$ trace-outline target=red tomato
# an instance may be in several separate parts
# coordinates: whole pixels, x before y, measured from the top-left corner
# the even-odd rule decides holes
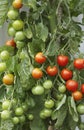
[[[20,9],[22,6],[22,0],[14,0],[12,4],[12,6],[16,9]]]
[[[36,79],[38,79],[42,77],[43,75],[42,69],[41,71],[39,68],[34,68],[32,72],[32,77]]]
[[[46,61],[46,57],[44,56],[42,52],[40,52],[35,55],[35,60],[36,62],[41,64],[45,62]]]
[[[47,74],[51,76],[55,76],[58,72],[58,68],[55,66],[51,67],[53,66],[48,66],[46,70]]]
[[[79,59],[75,59],[74,62],[74,67],[79,70],[82,69],[84,69],[84,59],[77,58]]]
[[[71,70],[67,69],[63,69],[61,72],[61,76],[64,80],[68,80],[72,78],[73,74]]]
[[[83,92],[77,91],[76,91],[72,93],[72,95],[75,101],[81,100],[83,96],[82,93]]]
[[[57,62],[59,66],[63,66],[62,67],[67,65],[69,61],[69,60],[68,56],[62,55],[58,55],[57,58]]]
[[[70,80],[72,79],[69,80],[66,82],[66,86],[67,90],[71,91],[72,92],[76,91],[78,87],[78,82],[74,80]]]
[[[7,47],[8,46],[16,47],[16,44],[14,40],[13,39],[6,42]]]
[[[84,84],[82,84],[81,87],[81,91],[84,95]]]

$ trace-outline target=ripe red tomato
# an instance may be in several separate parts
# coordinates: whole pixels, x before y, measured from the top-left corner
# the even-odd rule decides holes
[[[72,78],[73,74],[72,71],[66,68],[61,71],[61,76],[64,80],[68,80]]]
[[[81,91],[84,95],[84,84],[82,84],[81,87]]]
[[[40,64],[44,63],[46,61],[46,57],[44,56],[42,52],[40,52],[36,54],[35,57],[35,61]]]
[[[78,87],[78,82],[74,80],[70,80],[72,79],[69,80],[66,82],[66,86],[67,90],[71,91],[72,92],[76,91]]]
[[[79,59],[75,59],[74,62],[74,67],[79,70],[82,69],[84,69],[84,59],[77,58]]]
[[[55,76],[58,72],[58,68],[55,66],[51,67],[53,66],[48,66],[46,70],[47,74],[51,76]]]
[[[12,6],[16,9],[20,9],[22,6],[22,0],[14,0],[12,4]]]
[[[65,55],[58,55],[57,58],[57,62],[59,66],[63,66],[62,67],[67,65],[69,61],[69,57]]]
[[[83,96],[82,93],[83,92],[77,91],[76,91],[72,93],[72,95],[75,101],[81,100]]]
[[[43,75],[42,69],[41,71],[39,68],[34,68],[32,72],[32,77],[36,79],[40,79]]]
[[[3,83],[7,85],[10,85],[14,83],[14,75],[12,74],[7,74],[5,75],[4,75],[3,79]]]
[[[16,47],[16,44],[14,40],[12,38],[10,41],[9,39],[6,43],[7,47],[8,46]]]

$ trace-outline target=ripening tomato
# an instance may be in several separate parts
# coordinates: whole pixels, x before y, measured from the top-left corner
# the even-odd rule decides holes
[[[32,72],[32,77],[36,79],[40,79],[43,75],[43,74],[42,70],[38,68],[34,68]]]
[[[3,83],[7,85],[10,85],[14,83],[14,75],[9,73],[9,74],[4,75],[3,79]]]
[[[81,100],[83,96],[82,92],[81,92],[77,90],[78,91],[73,92],[72,95],[75,101]]]
[[[74,67],[79,70],[82,69],[84,69],[84,59],[77,58],[79,59],[75,59],[74,62]]]
[[[59,66],[63,66],[62,67],[67,65],[69,61],[69,57],[65,55],[58,55],[57,58],[57,62]]]
[[[72,79],[69,80],[66,82],[66,86],[67,90],[71,91],[72,92],[76,91],[78,87],[78,82],[74,80],[70,80]]]
[[[46,70],[47,74],[51,76],[55,76],[58,72],[58,68],[55,66],[51,67],[53,66],[48,66]]]
[[[16,9],[20,9],[22,6],[22,0],[14,0],[12,4],[12,6]]]
[[[72,78],[73,74],[72,71],[66,68],[61,71],[61,76],[64,80],[68,80]]]
[[[7,47],[8,46],[16,47],[16,44],[14,40],[12,39],[6,42]]]
[[[44,56],[42,52],[38,52],[35,56],[35,61],[40,64],[44,63],[46,61],[46,57]]]
[[[84,84],[82,84],[81,87],[81,91],[84,95]]]

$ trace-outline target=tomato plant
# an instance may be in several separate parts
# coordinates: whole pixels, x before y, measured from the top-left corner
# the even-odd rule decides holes
[[[42,70],[38,68],[34,68],[32,72],[32,77],[36,79],[38,79],[42,77],[43,75],[43,74]]]
[[[83,96],[81,92],[80,91],[76,91],[72,93],[72,95],[75,101],[76,100],[77,101],[82,99]]]
[[[57,58],[57,62],[59,66],[63,66],[62,67],[67,65],[69,61],[69,60],[68,56],[62,55],[58,55]]]
[[[61,72],[61,76],[64,80],[68,80],[72,78],[73,74],[71,70],[67,69],[63,69]]]
[[[84,68],[84,59],[83,59],[77,58],[79,59],[75,59],[74,62],[74,67],[79,70]]]
[[[44,63],[46,61],[46,57],[44,56],[42,52],[38,52],[35,56],[35,61],[40,64]]]
[[[46,69],[47,74],[51,76],[55,76],[58,72],[58,68],[55,66],[51,67],[53,66],[48,66]]]
[[[69,80],[66,82],[66,86],[67,90],[71,91],[72,92],[76,91],[78,87],[78,82],[74,80],[70,80],[72,79]]]
[[[14,75],[12,74],[7,74],[5,75],[4,75],[3,79],[3,83],[7,85],[10,85],[14,83]]]

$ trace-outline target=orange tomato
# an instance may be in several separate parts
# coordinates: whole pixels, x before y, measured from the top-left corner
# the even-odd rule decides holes
[[[20,9],[22,6],[22,0],[14,0],[14,3],[13,1],[12,6],[16,9]]]
[[[81,92],[77,90],[78,91],[73,92],[72,95],[75,101],[81,100],[83,96],[82,92]]]

